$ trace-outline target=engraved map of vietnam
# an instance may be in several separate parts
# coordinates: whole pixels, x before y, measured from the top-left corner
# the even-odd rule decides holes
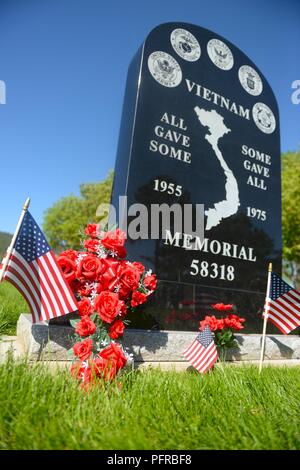
[[[224,118],[214,110],[207,111],[197,106],[194,109],[202,126],[207,127],[209,133],[205,134],[205,139],[209,142],[224,172],[226,180],[225,185],[225,191],[226,195],[225,200],[215,203],[213,208],[210,208],[204,212],[207,217],[206,230],[209,230],[219,224],[223,218],[227,218],[233,215],[237,212],[240,205],[238,185],[233,173],[228,166],[218,146],[218,140],[231,131],[224,123]]]

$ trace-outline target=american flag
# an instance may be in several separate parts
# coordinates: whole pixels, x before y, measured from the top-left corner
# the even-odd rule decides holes
[[[267,312],[267,317],[276,327],[280,329],[283,334],[288,334],[300,325],[300,293],[295,290],[274,273],[272,271],[271,276],[270,291],[269,296],[266,300],[264,308],[264,317]]]
[[[77,307],[76,301],[56,261],[55,256],[39,227],[28,211],[25,214],[21,227],[10,255],[6,270],[3,277],[17,288],[29,305],[34,323],[41,321],[46,321],[52,318],[57,317],[76,311]]]
[[[218,358],[217,350],[215,345],[213,336],[209,327],[207,325],[197,336],[191,345],[184,351],[183,355],[189,363],[191,363],[197,370],[203,374],[207,372],[214,364]]]

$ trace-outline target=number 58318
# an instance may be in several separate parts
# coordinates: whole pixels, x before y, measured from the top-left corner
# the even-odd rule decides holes
[[[214,279],[217,278],[222,280],[233,281],[235,277],[234,276],[234,267],[231,265],[219,265],[216,263],[209,263],[206,261],[200,261],[194,258],[191,265],[190,275],[195,276],[199,275],[199,276],[204,278],[207,277]]]

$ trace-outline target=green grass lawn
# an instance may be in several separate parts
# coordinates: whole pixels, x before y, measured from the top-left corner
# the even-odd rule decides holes
[[[119,380],[119,386],[115,383],[105,388],[97,387],[88,393],[82,391],[65,370],[55,374],[44,367],[36,365],[29,368],[27,363],[0,365],[0,449],[190,449],[300,449],[299,407],[300,387],[300,370],[296,368],[265,368],[259,377],[257,367],[229,367],[219,368],[203,377],[196,373],[162,372],[158,370],[149,370],[145,372],[130,372]]]
[[[14,335],[16,331],[16,325],[19,317],[22,312],[29,313],[29,308],[27,304],[23,298],[19,293],[15,287],[10,284],[6,281],[3,281],[0,285],[0,336],[4,334],[9,335]]]

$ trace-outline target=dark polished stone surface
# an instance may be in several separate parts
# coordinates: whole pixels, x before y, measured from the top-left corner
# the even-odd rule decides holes
[[[140,202],[149,208],[151,204],[203,204],[206,212],[205,221],[204,245],[200,249],[188,242],[184,248],[183,238],[167,245],[165,240],[127,240],[128,259],[142,262],[156,273],[160,281],[158,291],[133,326],[151,328],[193,330],[206,313],[212,313],[210,305],[216,302],[234,303],[238,312],[247,318],[246,331],[259,333],[262,327],[261,316],[266,286],[268,262],[272,261],[275,272],[281,275],[281,189],[279,116],[276,100],[269,84],[259,69],[240,49],[215,33],[194,25],[179,23],[168,23],[157,27],[150,33],[129,67],[124,103],[113,189],[112,203],[118,208],[118,196],[127,195],[129,205]],[[175,194],[170,194],[173,185],[182,188]],[[171,222],[170,233],[175,236]],[[134,219],[128,217],[128,223]]]

